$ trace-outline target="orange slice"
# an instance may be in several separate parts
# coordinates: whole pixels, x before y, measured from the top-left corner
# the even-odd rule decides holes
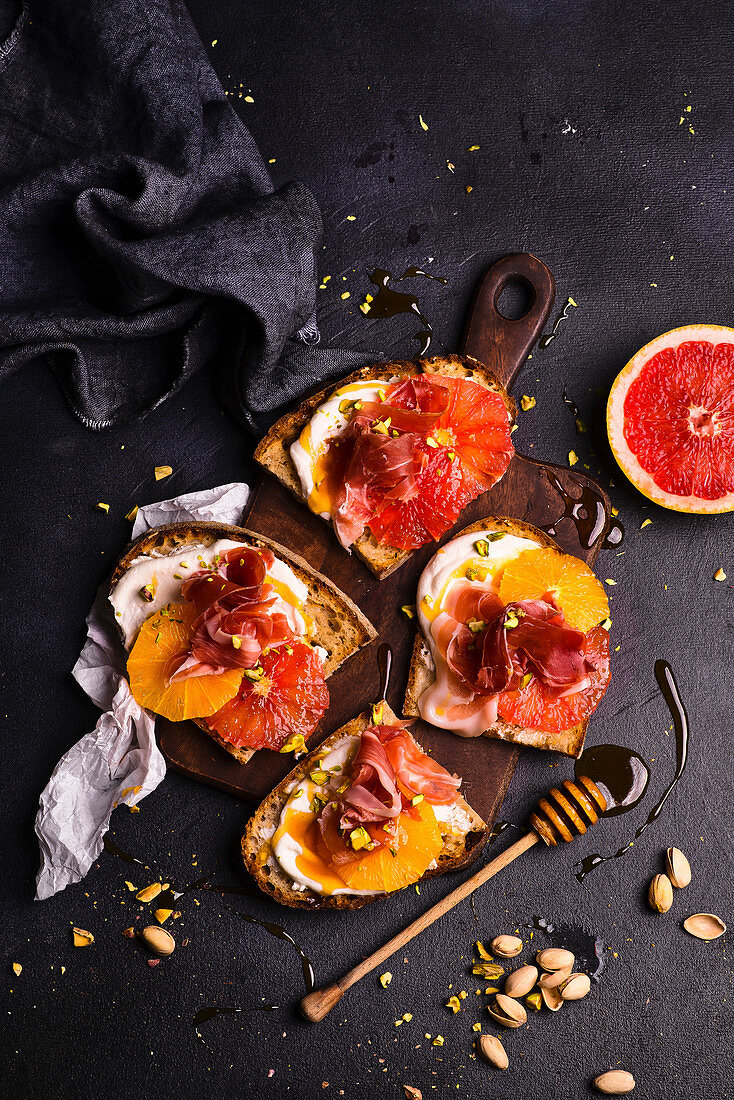
[[[167,685],[167,671],[170,659],[187,648],[197,614],[193,605],[171,603],[150,616],[142,626],[128,659],[127,669],[132,693],[139,704],[175,722],[212,715],[237,693],[243,674],[242,669],[233,669],[217,675],[192,676]]]
[[[384,845],[372,852],[365,852],[364,857],[355,862],[343,865],[338,868],[339,877],[352,889],[392,892],[417,882],[442,850],[443,842],[441,830],[430,803],[424,801],[416,807],[419,813],[418,820],[402,813],[399,818],[396,841],[392,848]]]
[[[562,611],[567,622],[573,627],[586,633],[605,620],[609,614],[609,605],[603,586],[584,562],[557,549],[545,548],[523,551],[506,565],[500,585],[499,594],[504,603],[540,598],[547,593],[551,594]]]

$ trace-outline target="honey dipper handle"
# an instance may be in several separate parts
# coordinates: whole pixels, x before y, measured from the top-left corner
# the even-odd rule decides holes
[[[299,1007],[306,1019],[316,1023],[324,1018],[348,989],[383,963],[441,917],[470,895],[491,878],[538,842],[540,838],[535,831],[531,830],[437,903],[420,916],[375,952],[352,969],[337,983],[313,992],[301,1000]]]

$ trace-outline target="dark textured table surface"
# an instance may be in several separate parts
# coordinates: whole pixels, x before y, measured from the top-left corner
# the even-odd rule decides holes
[[[601,555],[597,572],[612,581],[614,677],[588,738],[632,746],[652,765],[651,785],[642,806],[560,852],[534,850],[392,961],[389,989],[368,977],[321,1026],[308,1026],[292,1013],[303,986],[298,959],[288,947],[238,918],[237,911],[283,921],[311,956],[319,983],[336,977],[449,890],[445,879],[354,914],[292,914],[243,895],[187,894],[176,934],[189,942],[155,970],[121,933],[139,911],[124,880],[143,886],[143,875],[106,853],[83,883],[42,904],[32,901],[37,854],[32,828],[38,795],[58,758],[98,717],[69,676],[93,593],[127,538],[126,511],[135,503],[249,476],[251,443],[215,402],[210,378],[201,376],[141,424],[98,436],[75,423],[41,364],[8,382],[0,395],[3,485],[3,805],[2,1077],[8,1095],[31,1097],[403,1096],[403,1084],[444,1095],[575,1100],[592,1095],[591,1078],[618,1063],[632,1071],[645,1100],[731,1096],[731,986],[726,937],[706,945],[685,935],[680,921],[701,909],[731,919],[732,586],[712,580],[720,566],[734,578],[731,517],[684,517],[649,504],[626,484],[608,453],[603,418],[608,385],[633,352],[656,334],[688,322],[734,323],[732,244],[732,23],[727,3],[379,3],[245,4],[196,0],[191,10],[219,75],[280,181],[303,179],[319,198],[325,222],[319,318],[325,340],[402,355],[413,351],[409,318],[369,322],[360,311],[371,269],[421,265],[449,280],[417,286],[440,349],[455,344],[468,295],[482,269],[505,252],[531,250],[548,264],[557,279],[559,306],[570,296],[577,303],[547,351],[532,354],[516,390],[537,397],[514,439],[528,453],[564,463],[570,449],[610,492],[628,533],[621,549]],[[502,1035],[511,1067],[501,1075],[473,1057],[474,1022],[493,1030],[469,967],[474,940],[525,927],[537,915],[600,935],[606,964],[588,999]],[[111,821],[114,838],[181,884],[217,867],[221,883],[241,882],[236,851],[248,808],[230,797],[171,774],[135,816],[121,808]],[[633,832],[673,776],[675,748],[670,719],[652,673],[656,658],[670,660],[691,718],[690,763],[659,819],[623,859],[600,867],[579,885],[572,864],[587,853],[615,848]],[[519,825],[540,792],[572,771],[566,760],[527,751],[521,760],[501,816]],[[666,916],[654,916],[644,903],[647,884],[668,844],[678,844],[692,860],[693,881]],[[212,1019],[196,1034],[193,1015],[206,1005],[239,1006],[243,1012]],[[71,923],[93,930],[96,944],[84,952],[70,946]],[[590,430],[579,436],[561,395],[565,385]],[[443,1007],[449,995],[469,991],[456,1017]],[[152,467],[166,463],[175,474],[156,486]],[[264,999],[283,1007],[269,1013],[251,1011]],[[92,508],[100,498],[111,503],[109,516]],[[537,930],[531,947],[550,942]]]

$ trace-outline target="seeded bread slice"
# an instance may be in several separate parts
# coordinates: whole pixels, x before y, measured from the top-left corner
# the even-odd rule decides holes
[[[134,561],[143,556],[160,557],[177,552],[189,545],[206,547],[223,538],[270,549],[276,557],[286,562],[309,590],[305,608],[307,615],[314,621],[317,643],[327,651],[324,667],[327,678],[350,656],[377,636],[376,630],[353,601],[340,590],[330,579],[314,570],[303,558],[272,540],[247,529],[223,524],[201,522],[172,524],[153,529],[132,544],[118,562],[110,582],[110,591]],[[202,730],[241,763],[246,763],[257,750],[233,746],[207,725],[206,718],[194,720]]]
[[[577,758],[582,752],[588,721],[584,720],[569,729],[559,732],[546,731],[518,726],[507,722],[499,716],[492,727],[484,732],[483,736],[504,740],[541,749],[560,752]],[[404,715],[411,717],[420,715],[418,701],[421,695],[435,680],[435,667],[431,651],[419,627],[415,637],[404,706]],[[501,531],[508,534],[532,539],[544,547],[555,549],[560,556],[565,554],[548,535],[532,525],[508,517],[487,517],[466,527],[459,535],[482,531]]]
[[[314,909],[357,909],[371,902],[391,895],[377,893],[364,896],[342,895],[323,896],[309,889],[298,889],[274,858],[271,840],[290,792],[316,767],[318,762],[343,739],[360,733],[372,723],[371,715],[365,712],[336,731],[315,751],[301,761],[266,798],[251,818],[242,840],[242,854],[246,868],[262,891],[280,904],[293,908]],[[478,855],[487,839],[489,827],[460,795],[456,814],[461,826],[451,830],[449,823],[441,823],[446,830],[443,839],[443,848],[436,861],[436,866],[422,877],[431,877],[459,869]],[[386,725],[398,721],[387,704],[383,702],[382,720]]]
[[[510,418],[514,422],[517,411],[514,401],[494,375],[484,364],[469,356],[447,355],[427,359],[389,362],[363,367],[344,378],[306,399],[294,410],[277,421],[256,448],[254,458],[267,470],[275,476],[301,501],[306,504],[300,480],[290,455],[290,448],[318,408],[338,389],[345,385],[369,379],[388,382],[420,374],[438,375],[471,379],[501,394]],[[382,580],[405,562],[412,552],[381,545],[368,531],[353,543],[353,550],[365,563],[378,579]]]

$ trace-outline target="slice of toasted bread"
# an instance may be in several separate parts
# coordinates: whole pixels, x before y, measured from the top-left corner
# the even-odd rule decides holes
[[[588,724],[585,720],[562,732],[543,731],[514,725],[499,717],[492,727],[484,732],[483,736],[494,738],[542,749],[560,752],[575,757],[581,754]],[[416,717],[420,715],[418,699],[435,678],[435,667],[432,654],[419,626],[414,643],[404,705],[404,714],[409,717]],[[458,535],[470,534],[481,530],[500,531],[520,537],[531,538],[544,547],[556,548],[559,554],[564,553],[547,534],[531,525],[508,517],[487,517],[464,528]]]
[[[327,678],[350,656],[377,636],[376,630],[353,601],[340,590],[330,579],[314,570],[303,558],[274,541],[247,529],[223,524],[199,522],[166,525],[149,531],[129,547],[117,563],[110,582],[110,592],[124,573],[136,559],[147,556],[159,557],[178,552],[188,545],[206,547],[223,538],[268,548],[280,559],[286,562],[308,589],[305,611],[315,624],[318,643],[328,652],[324,664]],[[246,763],[256,750],[233,746],[207,725],[206,718],[195,720],[197,725],[241,763]]]
[[[304,400],[297,408],[277,421],[255,449],[254,457],[263,467],[278,478],[299,500],[306,504],[300,480],[290,454],[290,447],[298,438],[318,407],[342,386],[368,379],[388,382],[422,373],[471,379],[501,394],[511,420],[515,418],[517,410],[514,402],[494,375],[484,364],[469,356],[448,355],[426,359],[389,362],[364,367]],[[381,545],[367,530],[353,545],[354,551],[381,581],[406,561],[412,552]]]
[[[280,867],[272,853],[271,839],[278,826],[280,815],[290,793],[314,768],[316,763],[343,739],[360,733],[372,723],[371,717],[366,711],[336,731],[313,752],[299,762],[296,766],[267,797],[253,815],[242,838],[242,854],[246,868],[262,891],[280,904],[295,908],[357,909],[368,903],[392,895],[379,893],[362,896],[343,894],[324,896],[307,889],[299,889]],[[460,795],[457,806],[461,812],[461,828],[451,829],[447,822],[443,842],[443,848],[436,861],[436,866],[422,877],[431,877],[459,869],[478,855],[487,839],[489,827]],[[399,720],[384,701],[381,721],[388,725]]]

